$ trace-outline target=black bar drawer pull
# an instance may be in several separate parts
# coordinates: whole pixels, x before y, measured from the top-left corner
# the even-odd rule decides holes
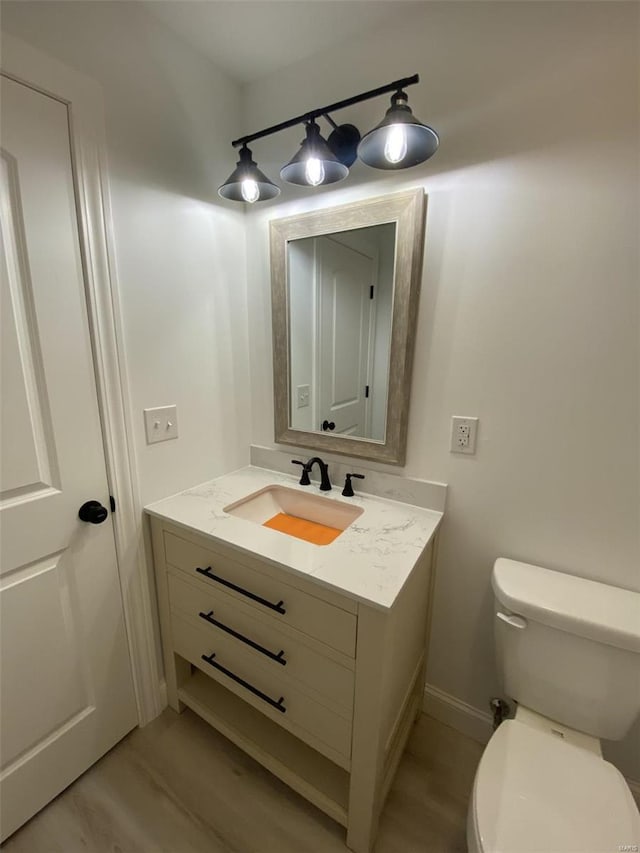
[[[203,660],[252,693],[280,712],[286,713],[286,709],[283,703],[285,697],[281,697],[276,701],[246,681],[218,663],[214,661],[215,653],[212,653],[208,656],[204,655],[200,656]]]
[[[286,610],[284,609],[282,600],[275,604],[233,583],[214,574],[210,566],[206,568],[196,567],[197,572],[204,575],[210,579],[215,581],[259,603],[264,606],[281,614],[285,614]]]
[[[269,658],[282,665],[286,665],[287,661],[284,658],[285,650],[281,650],[276,654],[231,628],[216,620],[213,616],[213,609],[207,613],[201,612],[199,614],[200,618],[217,627],[244,643],[248,645]]]

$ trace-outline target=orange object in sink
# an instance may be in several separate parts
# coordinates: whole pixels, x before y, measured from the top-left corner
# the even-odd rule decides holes
[[[327,545],[336,539],[343,531],[339,529],[290,515],[286,513],[278,513],[262,525],[264,526],[317,545]]]

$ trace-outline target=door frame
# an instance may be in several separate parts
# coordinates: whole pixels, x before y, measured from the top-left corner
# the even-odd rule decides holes
[[[3,34],[0,70],[7,76],[65,104],[68,108],[71,151],[88,317],[109,489],[118,505],[112,517],[121,594],[139,722],[141,727],[157,716],[167,704],[155,637],[155,599],[150,587],[142,523],[143,516],[136,462],[132,413],[126,360],[107,167],[103,96],[98,83],[15,37]]]

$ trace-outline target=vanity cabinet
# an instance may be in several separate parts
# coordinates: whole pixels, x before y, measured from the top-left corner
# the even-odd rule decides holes
[[[179,713],[186,705],[269,770],[347,828],[347,845],[357,853],[369,853],[374,840],[379,816],[412,725],[421,708],[431,581],[432,543],[426,547],[390,608],[376,608],[287,570],[257,555],[153,516],[151,525],[169,705]]]

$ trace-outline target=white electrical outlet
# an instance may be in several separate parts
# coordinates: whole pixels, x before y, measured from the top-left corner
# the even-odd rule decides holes
[[[472,417],[452,416],[450,447],[450,452],[469,454],[474,454],[476,449],[476,438],[478,422],[478,417]]]
[[[169,406],[144,409],[144,415],[146,436],[147,444],[155,443],[178,438],[177,412],[177,408],[174,404]]]
[[[308,407],[310,402],[310,387],[307,383],[307,385],[303,385],[297,386],[296,390],[296,394],[297,408],[299,409],[304,407]]]

